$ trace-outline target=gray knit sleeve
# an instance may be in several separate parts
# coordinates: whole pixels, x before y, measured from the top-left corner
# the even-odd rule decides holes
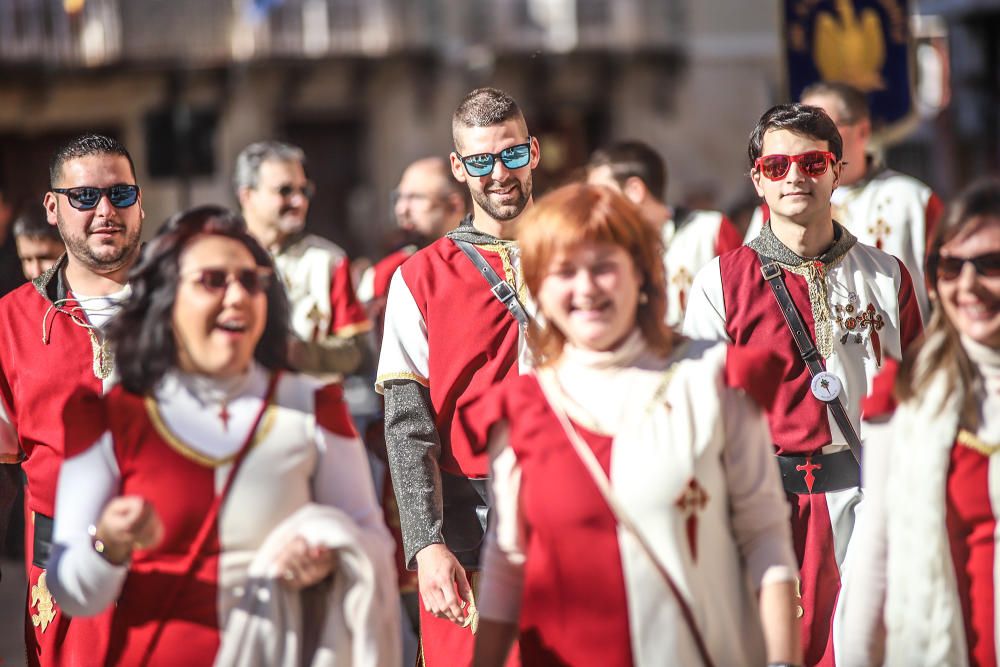
[[[442,531],[443,512],[441,475],[438,462],[441,452],[440,438],[434,423],[434,415],[428,388],[414,381],[394,380],[384,384],[385,414],[385,436],[389,465],[398,507],[406,562],[409,569],[415,569],[414,556],[426,545],[443,542]]]

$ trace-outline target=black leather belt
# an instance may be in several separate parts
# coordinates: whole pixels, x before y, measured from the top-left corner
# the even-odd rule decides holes
[[[53,531],[53,519],[40,513],[32,513],[33,520],[34,532],[32,552],[32,564],[40,568],[45,569],[51,552]]]
[[[461,565],[467,569],[474,570],[478,569],[480,551],[487,524],[488,480],[467,478],[453,475],[441,470],[443,511],[442,536],[446,545],[454,554]]]
[[[812,456],[794,456],[778,455],[778,459],[784,488],[788,493],[801,495],[825,493],[860,487],[860,469],[851,451],[843,450],[829,454],[820,454]]]

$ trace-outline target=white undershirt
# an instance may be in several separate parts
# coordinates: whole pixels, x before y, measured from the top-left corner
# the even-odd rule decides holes
[[[121,304],[131,295],[131,287],[126,284],[122,289],[111,294],[100,296],[88,296],[74,290],[71,294],[85,313],[88,321],[95,327],[102,328],[110,318],[120,310]]]

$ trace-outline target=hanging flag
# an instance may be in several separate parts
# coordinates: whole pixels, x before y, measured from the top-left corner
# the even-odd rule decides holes
[[[889,125],[902,121],[912,110],[910,41],[908,0],[783,0],[785,25],[784,33],[790,99],[797,100],[806,86],[818,81],[836,81],[850,84],[868,95],[875,125]]]

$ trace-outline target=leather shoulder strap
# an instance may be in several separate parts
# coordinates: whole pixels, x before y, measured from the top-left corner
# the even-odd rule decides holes
[[[820,356],[796,307],[787,291],[781,266],[774,260],[758,252],[758,257],[761,263],[761,273],[771,289],[787,324],[801,356],[812,378],[826,371],[819,360]],[[862,460],[862,447],[860,439],[839,397],[835,396],[831,401],[824,401],[845,438],[852,454],[860,467]]]
[[[490,286],[490,290],[494,295],[509,311],[521,328],[526,328],[528,324],[528,316],[518,299],[514,287],[507,281],[501,278],[474,247],[470,242],[455,239],[451,239],[476,267]]]

